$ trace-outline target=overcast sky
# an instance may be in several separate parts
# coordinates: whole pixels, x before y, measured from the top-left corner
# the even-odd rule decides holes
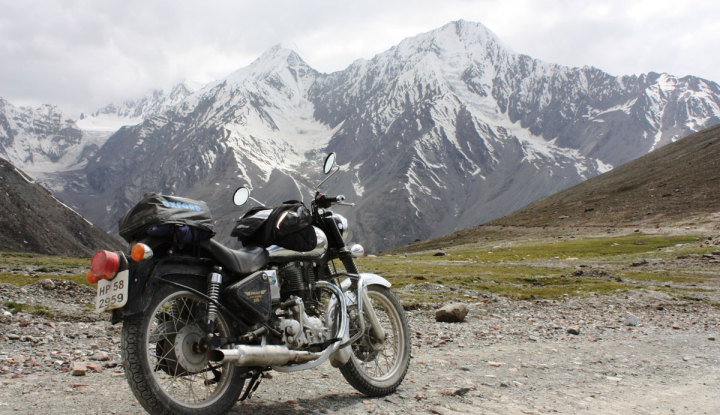
[[[399,43],[402,39],[426,32],[458,19],[481,22],[500,37],[510,49],[550,62],[573,66],[593,65],[614,75],[665,72],[680,76],[691,74],[720,82],[720,31],[716,26],[720,16],[720,0],[613,0],[593,1],[557,0],[367,0],[347,2],[338,0],[267,0],[263,1],[219,0],[192,1],[184,0],[0,0],[0,96],[17,105],[55,104],[74,117],[81,111],[92,111],[108,103],[139,97],[152,89],[167,88],[180,81],[209,82],[248,64],[265,50],[278,43],[294,48],[314,68],[324,73],[343,69],[357,58],[369,58]]]

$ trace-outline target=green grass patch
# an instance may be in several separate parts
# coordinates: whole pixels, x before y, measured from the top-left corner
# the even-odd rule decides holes
[[[9,283],[18,286],[24,286],[45,279],[60,279],[72,281],[81,284],[87,284],[85,280],[85,270],[89,269],[91,258],[78,258],[17,252],[0,252],[0,283]]]
[[[81,258],[66,257],[17,252],[0,252],[0,264],[4,264],[7,267],[12,267],[37,266],[39,272],[45,272],[50,273],[57,272],[61,272],[69,268],[89,268],[91,257]]]
[[[34,283],[44,279],[60,279],[72,281],[78,284],[83,284],[87,285],[86,276],[85,274],[32,274],[32,275],[16,273],[10,273],[2,272],[0,275],[0,283],[8,283],[20,287]]]
[[[572,276],[573,269],[568,268],[508,263],[455,262],[446,260],[442,257],[434,260],[425,258],[419,261],[414,255],[403,258],[389,257],[365,258],[359,261],[359,265],[362,269],[385,276],[397,288],[425,282],[477,291],[490,292],[509,297],[523,299],[546,298],[557,298],[567,295],[574,296],[587,294],[591,292],[605,294],[634,288],[630,285],[615,281],[610,278],[593,278]],[[436,296],[431,293],[414,293],[421,297],[418,301],[447,300],[447,292]]]
[[[619,273],[619,276],[624,279],[628,279],[638,281],[651,281],[664,282],[683,283],[687,284],[694,283],[701,283],[712,282],[711,279],[694,276],[688,276],[680,275],[666,271],[659,271],[657,272],[629,272]]]
[[[33,314],[39,316],[44,316],[49,317],[53,315],[48,307],[46,306],[36,304],[34,305],[28,305],[23,303],[19,303],[14,301],[6,301],[4,304],[7,310],[13,314],[16,314],[20,312],[25,312]]]
[[[602,258],[642,254],[656,251],[661,248],[673,247],[679,244],[685,244],[699,242],[699,236],[678,236],[633,234],[619,237],[593,237],[573,239],[561,239],[541,243],[533,242],[506,247],[490,248],[486,245],[466,245],[446,251],[452,259],[498,262],[496,261],[515,261],[525,259],[552,259],[581,258],[585,259]],[[425,254],[426,257],[433,254]]]
[[[620,269],[611,271],[601,276],[574,275],[575,265],[585,260],[607,264],[621,265],[634,257],[659,256],[659,249],[679,246],[680,249],[697,251],[702,249],[682,246],[696,243],[701,239],[697,236],[677,236],[633,234],[624,236],[592,237],[572,239],[549,239],[543,241],[516,242],[512,245],[493,248],[487,243],[474,243],[447,248],[444,256],[434,256],[435,252],[429,251],[358,259],[358,266],[363,270],[383,275],[397,288],[425,282],[484,292],[489,292],[517,299],[559,298],[565,295],[580,296],[591,293],[608,294],[633,289],[644,288],[642,282],[647,281],[686,283],[704,283],[707,279],[694,275],[661,271],[655,272],[624,272]],[[407,302],[438,301],[447,301],[448,292],[439,294],[410,290],[417,301],[407,298]],[[629,282],[618,279],[616,275],[624,279],[633,280]],[[578,261],[564,261],[576,257]]]

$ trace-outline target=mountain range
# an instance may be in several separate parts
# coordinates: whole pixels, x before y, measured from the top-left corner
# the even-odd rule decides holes
[[[502,216],[533,201],[607,171],[720,121],[720,85],[697,77],[654,73],[614,76],[593,67],[572,68],[548,63],[510,50],[482,24],[458,21],[406,40],[369,60],[357,60],[344,70],[327,74],[312,69],[295,51],[274,46],[248,66],[194,91],[182,84],[169,93],[106,108],[76,121],[65,119],[53,106],[31,111],[0,101],[0,154],[45,183],[57,197],[106,230],[117,232],[117,220],[149,190],[206,200],[216,216],[218,229],[228,229],[239,213],[230,202],[232,192],[238,185],[250,185],[255,198],[269,205],[293,198],[308,200],[321,177],[320,166],[324,154],[334,150],[343,169],[321,189],[328,194],[342,193],[357,206],[337,209],[351,221],[351,237],[373,251],[444,234]],[[112,121],[133,121],[115,130]]]

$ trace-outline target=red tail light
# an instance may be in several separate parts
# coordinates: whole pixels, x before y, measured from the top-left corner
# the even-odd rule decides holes
[[[100,279],[112,279],[119,269],[120,263],[120,259],[118,254],[114,252],[102,250],[98,250],[94,255],[91,262],[91,268],[86,277],[87,282],[94,285]]]

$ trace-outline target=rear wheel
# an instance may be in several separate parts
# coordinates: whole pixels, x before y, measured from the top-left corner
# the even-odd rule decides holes
[[[352,346],[352,355],[349,361],[339,369],[347,381],[358,391],[369,396],[383,396],[395,391],[404,378],[409,366],[411,348],[409,328],[403,308],[396,296],[388,288],[378,285],[372,285],[367,288],[367,292],[380,324],[385,332],[385,339],[378,342],[373,333],[369,321],[366,316],[356,317],[351,329],[351,337],[358,331],[357,318],[365,318],[365,332]]]
[[[234,405],[244,386],[244,374],[241,369],[229,363],[210,361],[201,320],[205,315],[201,306],[206,301],[191,292],[169,285],[163,287],[157,292],[148,308],[148,312],[124,322],[122,333],[122,353],[126,376],[133,393],[146,410],[152,414],[178,414],[191,415],[224,413]],[[231,337],[231,327],[221,313],[216,316],[215,334],[224,337]]]

